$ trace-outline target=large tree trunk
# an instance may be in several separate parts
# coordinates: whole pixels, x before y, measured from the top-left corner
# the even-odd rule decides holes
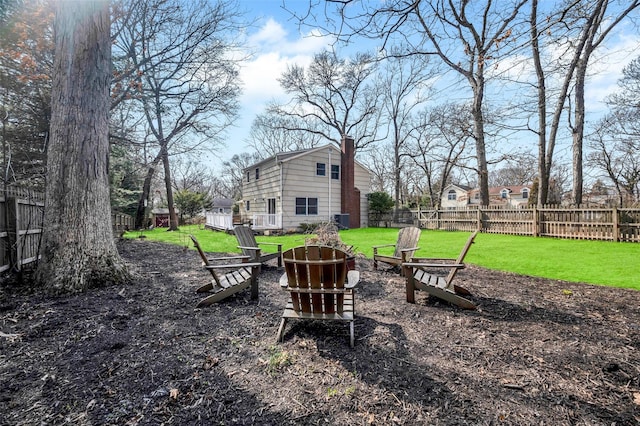
[[[169,212],[169,227],[168,231],[175,231],[179,230],[178,226],[178,222],[177,215],[175,209],[173,194],[171,183],[171,173],[168,154],[167,148],[165,143],[163,141],[163,145],[161,149],[162,155],[162,159],[164,170],[164,176],[167,201]]]
[[[109,194],[108,163],[108,132],[109,88],[111,77],[111,53],[109,0],[79,1],[59,0],[56,11],[55,30],[55,57],[53,71],[51,134],[47,155],[48,165],[42,259],[37,272],[38,282],[52,292],[79,292],[93,286],[125,282],[128,278],[127,270],[116,249],[113,235]]]
[[[583,140],[585,120],[585,106],[584,91],[586,71],[586,61],[580,61],[576,71],[575,100],[575,121],[572,134],[573,168],[573,178],[572,201],[576,206],[582,205],[583,187]]]
[[[474,92],[474,98],[472,108],[472,114],[474,121],[474,129],[476,146],[477,166],[479,188],[481,205],[487,207],[489,203],[488,170],[484,132],[484,115],[482,109],[484,93],[484,79],[481,68],[476,74],[476,79],[470,79],[471,84]]]
[[[148,219],[151,186],[156,167],[161,158],[161,154],[159,153],[150,164],[143,183],[142,192],[138,202],[135,221],[135,229],[143,229],[148,227],[147,219]]]
[[[541,63],[539,43],[539,33],[537,25],[538,16],[537,11],[538,0],[532,0],[531,13],[530,19],[532,54],[538,84],[537,91],[538,131],[538,178],[537,205],[540,207],[547,203],[549,183],[549,175],[546,166],[546,157],[547,141],[546,137],[547,127],[547,110],[546,106],[547,100],[547,96],[544,70]]]

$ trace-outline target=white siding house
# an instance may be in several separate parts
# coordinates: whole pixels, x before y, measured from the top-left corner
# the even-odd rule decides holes
[[[508,208],[514,208],[523,207],[528,205],[531,192],[531,186],[527,185],[515,185],[511,186],[489,187],[489,199],[490,205],[497,206],[502,206]],[[480,205],[480,194],[478,188],[472,189],[463,185],[448,184],[444,189],[441,200],[441,208],[446,209],[450,209],[471,206],[476,206]]]
[[[240,212],[243,217],[250,219],[255,229],[281,229],[285,230],[298,228],[301,223],[317,223],[333,219],[335,214],[342,214],[341,195],[342,151],[336,146],[331,144],[320,147],[301,151],[278,154],[244,169]],[[368,227],[368,208],[367,195],[370,191],[370,171],[360,163],[355,162],[354,178],[355,186],[360,192],[360,224],[350,223],[350,227]]]

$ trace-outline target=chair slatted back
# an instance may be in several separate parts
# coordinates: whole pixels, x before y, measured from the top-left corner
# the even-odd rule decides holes
[[[399,229],[398,238],[393,256],[398,258],[402,258],[402,252],[400,251],[408,248],[417,247],[420,238],[421,232],[420,228],[414,227],[407,227]],[[407,257],[411,257],[412,253],[411,254]]]
[[[252,229],[246,226],[235,226],[234,231],[235,235],[241,247],[258,247],[254,234]],[[244,255],[252,257],[256,255],[251,250],[241,249],[243,254]]]
[[[455,263],[458,264],[462,264],[470,248],[473,243],[478,231],[474,231],[469,237],[465,245],[461,251]],[[452,281],[456,274],[459,268],[452,268],[447,277],[446,278],[446,283],[448,284]]]
[[[284,252],[283,257],[293,308],[297,312],[323,314],[343,313],[344,293],[344,286],[347,274],[346,253],[338,249],[324,246],[299,246]]]
[[[205,266],[210,266],[210,263],[206,255],[202,249],[198,241],[194,235],[190,235],[190,237],[203,262],[204,267]],[[207,268],[207,269],[211,274],[216,283],[216,284],[221,285],[219,278],[216,273],[213,269]]]

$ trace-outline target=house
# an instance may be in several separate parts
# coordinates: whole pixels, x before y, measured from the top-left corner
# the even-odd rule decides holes
[[[332,144],[310,149],[277,154],[243,170],[242,199],[240,203],[240,212],[243,218],[250,219],[254,229],[265,229],[284,230],[297,228],[303,223],[316,223],[337,219],[344,225],[351,228],[364,227],[368,226],[368,208],[367,195],[370,191],[371,172],[354,159],[354,140],[347,137],[343,139],[341,149]]]
[[[234,200],[229,198],[213,198],[212,202],[212,206],[209,211],[216,213],[227,214],[231,214],[233,210]]]
[[[469,204],[469,194],[472,188],[464,185],[448,184],[443,191],[441,200],[440,205],[442,209],[452,209],[456,208],[465,207]]]
[[[502,206],[508,208],[516,208],[528,206],[532,185],[511,185],[507,186],[489,187],[489,204],[492,206]],[[449,184],[443,190],[440,206],[444,209],[450,209],[474,206],[480,205],[480,192],[479,188],[470,188],[463,185]]]

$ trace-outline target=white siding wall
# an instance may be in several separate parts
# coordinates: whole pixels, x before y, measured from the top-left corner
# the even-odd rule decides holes
[[[340,165],[339,151],[327,148],[322,150],[310,153],[283,163],[283,182],[284,194],[282,198],[283,214],[283,229],[297,228],[300,223],[316,223],[329,220],[335,214],[340,213],[340,180],[331,179],[331,165]],[[295,200],[298,197],[318,199],[318,215],[296,215],[295,206]],[[316,176],[316,163],[325,163],[325,176]]]
[[[280,178],[279,171],[279,167],[275,160],[261,163],[256,167],[259,168],[259,179],[255,180],[255,172],[256,166],[245,171],[243,178],[242,193],[242,202],[240,206],[240,211],[243,216],[249,217],[253,214],[267,214],[267,198],[276,198],[276,212],[280,212],[279,199]],[[250,201],[250,211],[246,211],[246,201]],[[249,172],[249,181],[247,181],[247,171]]]
[[[282,162],[282,187],[285,193],[280,195],[280,165],[273,159],[257,165],[260,170],[259,180],[255,179],[255,167],[246,170],[243,176],[241,214],[248,218],[255,214],[267,214],[267,198],[276,198],[276,213],[282,213],[282,225],[283,229],[297,228],[301,223],[316,223],[332,219],[334,214],[341,213],[341,180],[331,179],[331,165],[338,165],[342,174],[340,151],[332,147],[323,149]],[[360,190],[361,198],[361,227],[368,227],[368,206],[367,195],[370,191],[370,173],[356,162],[355,169],[355,186]],[[295,201],[297,197],[318,199],[318,215],[296,215]],[[317,163],[325,163],[325,176],[316,176]],[[250,201],[250,211],[246,211],[246,201]],[[247,170],[251,176],[247,182]]]
[[[441,208],[445,209],[450,208],[457,208],[466,206],[468,202],[468,197],[467,192],[460,189],[460,188],[454,187],[445,188],[445,190],[442,195],[441,204]],[[456,200],[448,200],[448,193],[453,189],[456,193]]]

